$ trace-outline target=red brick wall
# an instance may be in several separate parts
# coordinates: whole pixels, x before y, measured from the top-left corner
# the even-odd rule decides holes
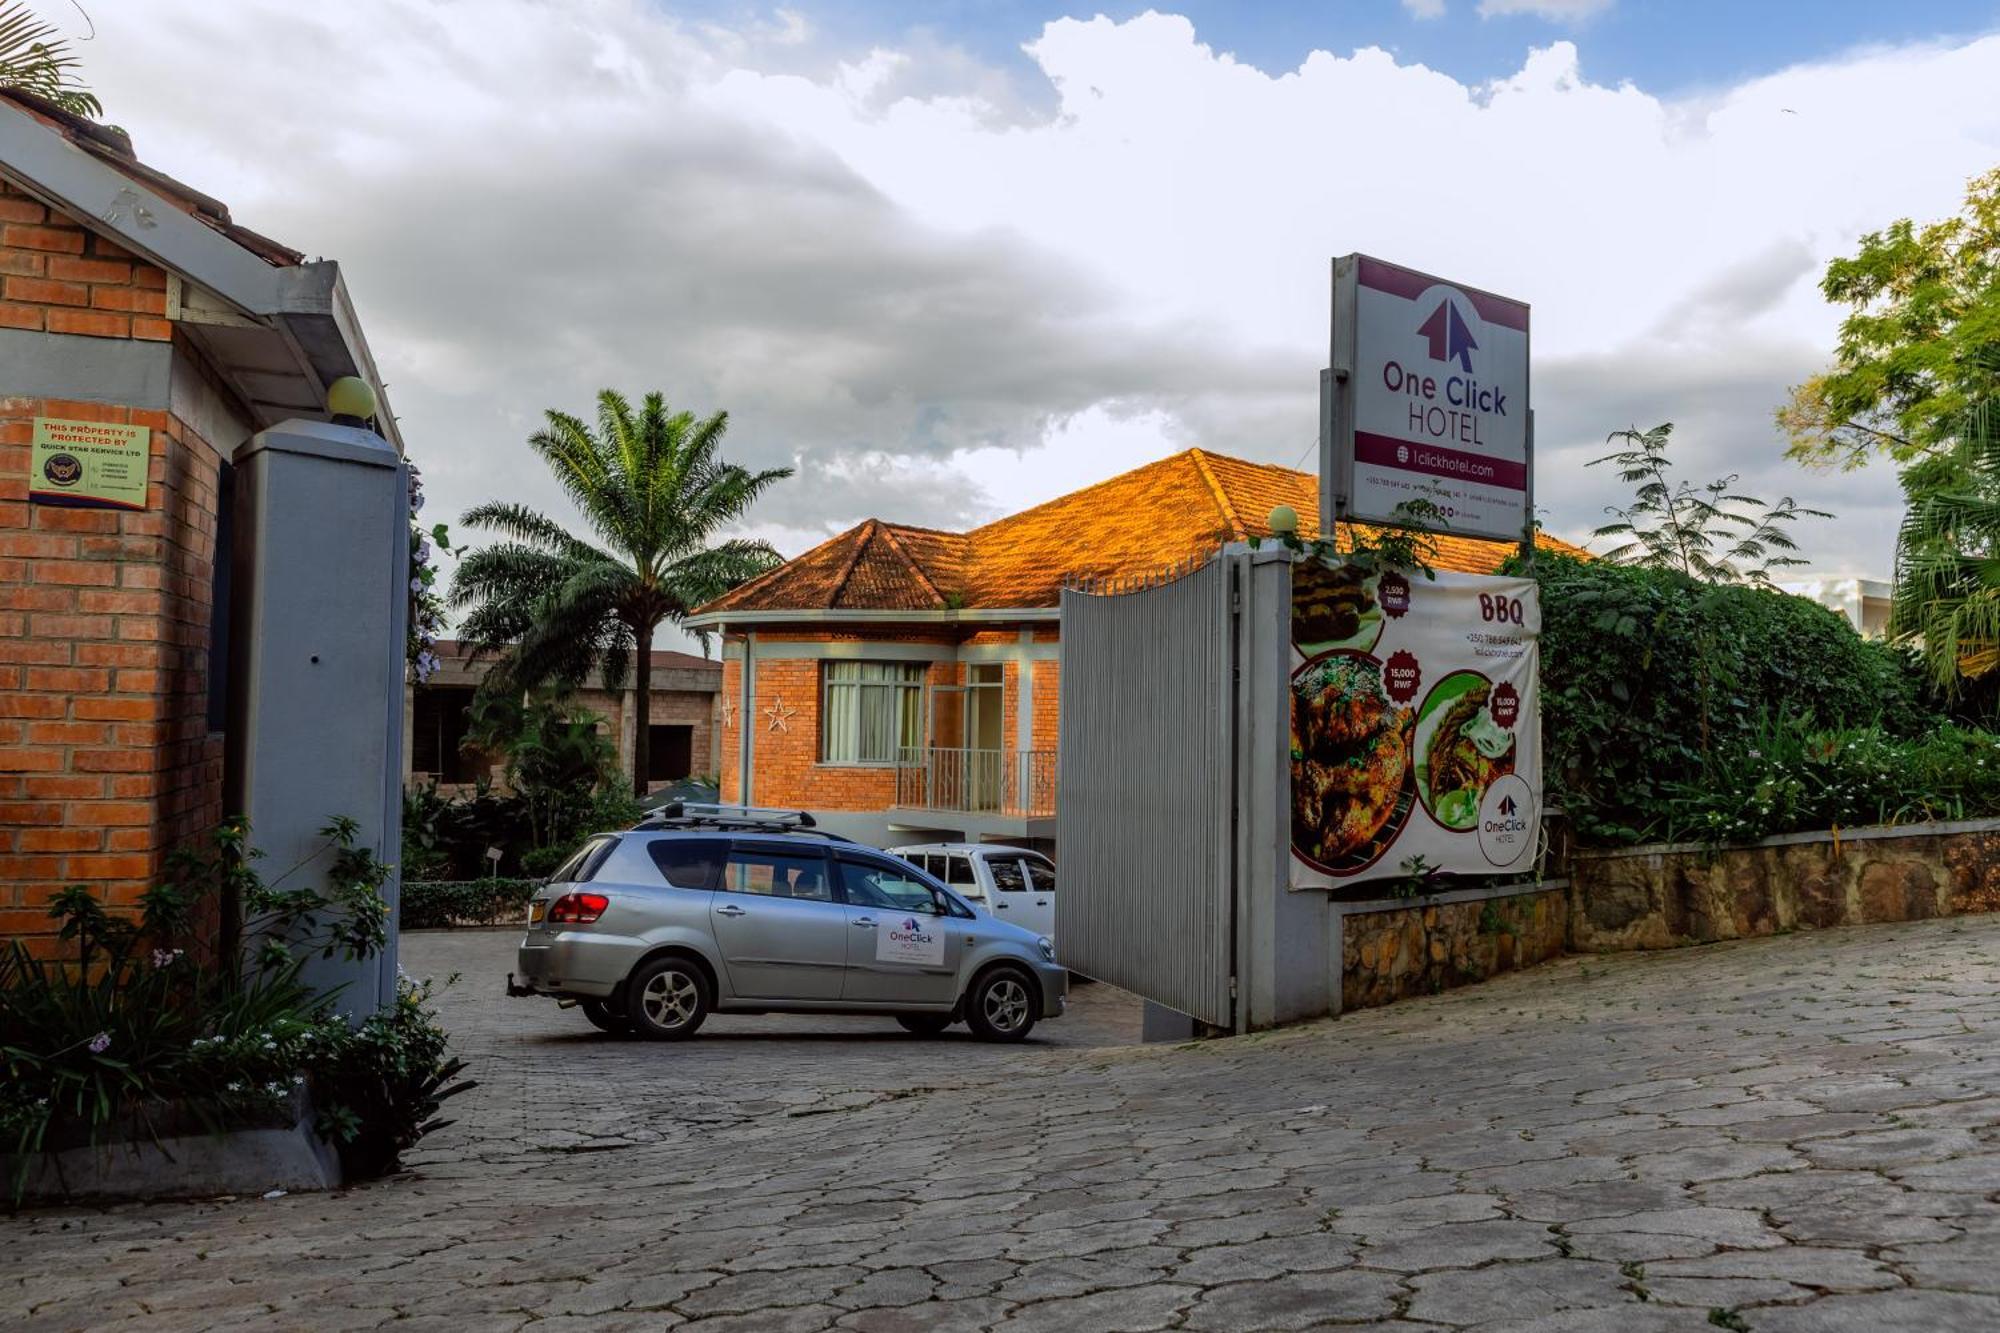
[[[166,341],[173,335],[165,314],[166,273],[136,260],[133,255],[0,181],[0,327],[89,336]]]
[[[89,884],[113,905],[130,906],[156,873],[167,850],[220,819],[221,743],[207,728],[207,653],[217,490],[217,454],[169,414],[77,402],[0,397],[0,933],[33,936],[50,928],[43,904],[54,890],[72,883]],[[142,513],[50,507],[25,503],[28,445],[36,415],[151,426],[151,508]]]
[[[1059,664],[1056,660],[1031,662],[1033,690],[1031,705],[1032,748],[1039,750],[1055,750],[1058,744],[1059,698],[1060,681]]]
[[[130,907],[176,843],[213,825],[221,816],[221,739],[207,728],[207,657],[220,459],[209,443],[169,413],[95,403],[12,396],[0,365],[0,934],[48,941],[47,899],[59,887],[85,883],[112,905]],[[168,339],[162,274],[11,189],[0,185],[0,327],[113,338]],[[144,513],[61,508],[26,503],[32,421],[39,416],[147,426],[151,431],[150,492]]]

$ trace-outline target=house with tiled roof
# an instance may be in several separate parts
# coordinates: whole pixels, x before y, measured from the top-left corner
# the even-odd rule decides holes
[[[1227,543],[1269,536],[1268,515],[1280,504],[1297,511],[1303,536],[1318,536],[1318,483],[1314,475],[1192,448],[968,532],[954,533],[869,519],[701,608],[689,625],[721,635],[724,658],[718,741],[724,801],[810,810],[823,825],[866,841],[997,840],[1051,846],[1056,804],[1061,588],[1069,581],[1101,584],[1146,578],[1202,560]],[[1441,535],[1437,564],[1462,572],[1491,573],[1516,549],[1512,544]],[[1552,538],[1537,537],[1548,549],[1577,550]]]

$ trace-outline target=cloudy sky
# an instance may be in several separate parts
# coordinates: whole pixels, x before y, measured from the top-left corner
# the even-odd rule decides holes
[[[676,405],[732,413],[732,448],[744,463],[798,466],[753,524],[788,554],[870,515],[943,527],[977,523],[1190,445],[1312,469],[1317,369],[1327,361],[1328,259],[1367,252],[1532,302],[1541,505],[1553,531],[1584,538],[1616,494],[1613,478],[1584,468],[1609,430],[1670,420],[1689,475],[1741,472],[1747,489],[1839,512],[1800,533],[1818,573],[1885,575],[1898,505],[1891,473],[1810,474],[1785,461],[1770,417],[1787,388],[1827,360],[1838,315],[1817,296],[1819,272],[1869,228],[1955,210],[1967,179],[2000,159],[2000,4],[1597,0],[1364,0],[1065,9],[1058,0],[676,5],[633,0],[89,0],[96,35],[80,47],[92,83],[148,161],[231,203],[238,220],[344,266],[410,446],[445,517],[498,493],[564,507],[521,442],[547,406],[586,410],[598,386],[663,390]],[[40,0],[45,15],[83,36],[77,12]]]

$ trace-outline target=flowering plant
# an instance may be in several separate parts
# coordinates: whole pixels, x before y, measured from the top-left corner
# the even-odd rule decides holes
[[[425,529],[416,520],[425,502],[420,470],[413,462],[407,465],[411,522],[409,534],[410,552],[409,604],[406,655],[416,683],[425,683],[441,665],[434,649],[445,627],[444,598],[435,586],[438,575],[437,553],[451,551],[447,524],[437,523]]]
[[[351,1176],[380,1173],[431,1127],[438,1102],[472,1084],[453,1081],[463,1065],[448,1058],[425,985],[399,984],[397,1002],[356,1025],[301,979],[312,956],[370,957],[386,942],[386,905],[378,892],[388,869],[357,843],[354,821],[335,818],[322,831],[326,841],[308,861],[325,866],[323,887],[286,888],[291,871],[268,884],[251,868],[246,828],[239,819],[218,827],[206,849],[176,852],[162,881],[142,895],[137,920],[110,913],[81,886],[59,893],[49,910],[74,957],[39,958],[19,939],[0,951],[0,1149],[19,1158],[18,1192],[35,1153],[112,1138],[157,1135],[160,1121],[188,1117],[213,1130],[297,1115],[298,1095],[311,1091],[321,1132],[336,1143]],[[204,935],[226,891],[243,903],[245,936],[261,941],[241,963]]]

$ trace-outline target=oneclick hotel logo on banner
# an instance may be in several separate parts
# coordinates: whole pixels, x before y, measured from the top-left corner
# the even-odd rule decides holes
[[[1481,854],[1496,868],[1513,867],[1532,851],[1536,842],[1537,818],[1533,788],[1518,774],[1508,774],[1496,780],[1485,792],[1478,813],[1477,834]]]

